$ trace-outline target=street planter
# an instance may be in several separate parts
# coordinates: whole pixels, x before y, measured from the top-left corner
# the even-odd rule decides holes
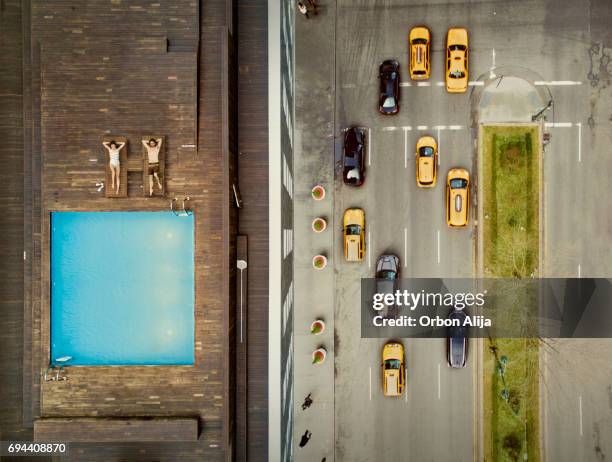
[[[316,217],[312,222],[312,228],[314,232],[318,233],[322,233],[326,229],[327,223],[325,219],[321,217]]]
[[[325,195],[326,192],[324,187],[320,185],[317,185],[312,188],[311,193],[313,199],[319,201],[324,199]]]
[[[320,270],[324,269],[327,265],[327,260],[326,256],[322,255],[317,255],[313,257],[313,259],[312,264],[314,269]]]
[[[312,353],[312,364],[323,364],[326,358],[326,349],[323,347],[321,347],[317,349]]]
[[[311,327],[310,330],[311,334],[316,335],[320,335],[324,332],[325,328],[325,323],[322,319],[317,319],[311,323]]]

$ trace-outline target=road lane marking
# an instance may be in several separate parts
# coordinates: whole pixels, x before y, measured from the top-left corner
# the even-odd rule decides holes
[[[441,138],[440,134],[441,126],[437,126],[437,135],[438,153],[437,164],[439,167],[440,163],[441,145]]]
[[[400,87],[408,87],[412,86],[412,84],[408,82],[401,82],[400,85]]]
[[[565,80],[563,81],[536,81],[535,80],[534,85],[539,86],[573,86],[582,85],[582,81],[577,81]]]
[[[578,268],[578,278],[581,278],[581,266],[579,263]]]
[[[472,86],[484,86],[484,82],[482,81],[471,81],[467,83],[469,84],[467,85]]]
[[[356,86],[355,84],[349,83],[345,83],[347,84],[342,84],[342,88],[355,88]]]
[[[410,131],[412,130],[412,126],[402,126],[401,128],[406,131]]]
[[[392,126],[386,126],[381,128],[382,131],[394,131],[398,129],[398,127]]]
[[[438,368],[437,372],[438,376],[438,399],[441,399],[441,366],[439,362],[438,364]]]
[[[495,68],[496,54],[494,47],[492,50],[492,62],[491,66],[489,70],[489,77],[490,79],[494,79],[496,76],[495,72],[494,71]]]
[[[578,162],[581,162],[581,123],[577,123],[576,125],[578,126]]]
[[[372,129],[368,128],[368,166],[372,165],[371,164],[371,149],[372,141],[371,134],[371,130]]]
[[[404,167],[407,168],[408,166],[408,152],[407,133],[408,133],[407,130],[404,130]]]
[[[368,254],[368,267],[371,267],[371,234],[369,230],[368,233],[368,239],[367,248],[366,250]]]
[[[427,87],[431,86],[431,83],[429,82],[418,82],[417,85],[419,87]]]
[[[550,128],[568,128],[573,126],[574,125],[570,122],[558,122],[554,123],[549,122],[545,123],[545,127]]]
[[[407,228],[404,228],[404,262],[403,266],[406,267],[407,267],[408,254],[408,237],[407,232],[408,232]]]
[[[445,82],[441,81],[439,81],[435,84],[438,86],[445,86]]]
[[[437,230],[437,263],[440,264],[440,230]]]
[[[450,125],[449,128],[451,130],[459,130],[463,128],[463,126],[459,125]]]
[[[369,399],[371,402],[372,398],[372,369],[370,365],[369,372]]]
[[[405,391],[405,385],[407,382],[407,369],[405,369],[405,376],[404,389],[405,401],[407,404],[408,400],[408,393],[409,392]]]
[[[582,401],[582,397],[580,394],[579,399],[579,410],[580,428],[580,436],[583,436],[583,420]]]
[[[419,125],[417,128],[417,130],[427,130],[428,128],[428,126],[426,125]]]
[[[438,131],[440,130],[444,130],[448,128],[447,126],[443,125],[439,125],[432,127],[438,130]]]

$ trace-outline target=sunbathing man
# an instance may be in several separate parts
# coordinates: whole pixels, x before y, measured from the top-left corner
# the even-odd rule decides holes
[[[160,170],[159,165],[159,154],[162,142],[162,138],[155,139],[151,138],[148,142],[144,140],[142,142],[147,150],[148,158],[148,171],[150,192],[150,196],[154,195],[153,194],[153,178],[154,176],[161,191],[163,189],[158,175]]]
[[[112,179],[112,188],[115,189],[115,193],[119,195],[120,181],[120,153],[121,149],[125,146],[125,142],[121,143],[117,143],[113,140],[111,141],[102,143],[104,147],[108,150],[109,156],[109,166],[111,171]]]

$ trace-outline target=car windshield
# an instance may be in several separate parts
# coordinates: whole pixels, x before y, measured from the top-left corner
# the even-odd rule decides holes
[[[387,370],[396,370],[400,369],[401,364],[400,360],[396,359],[388,359],[390,360],[386,360],[384,366],[386,371]]]
[[[465,189],[467,186],[467,180],[458,178],[454,179],[451,179],[450,184],[451,189]]]
[[[395,271],[389,270],[383,270],[379,272],[378,277],[380,279],[394,280],[396,278],[396,274]]]
[[[432,157],[434,153],[433,148],[428,146],[424,146],[426,147],[421,147],[419,151],[419,155],[422,157]]]
[[[412,40],[412,44],[415,45],[419,45],[419,44],[423,45],[427,44],[427,40],[423,38],[416,38]]]
[[[455,44],[457,45],[450,45],[449,48],[450,51],[465,51],[466,49],[467,48],[463,45]]]
[[[421,70],[417,70],[413,71],[413,74],[417,75],[421,75],[425,74],[425,71]]]
[[[451,71],[449,74],[449,77],[458,79],[459,78],[464,78],[465,76],[465,72],[456,70],[455,71]]]
[[[359,225],[348,225],[346,228],[346,234],[349,235],[358,235],[361,233],[361,229]]]
[[[386,108],[391,108],[395,107],[396,101],[395,103],[395,98],[391,96],[388,96],[383,103],[383,107]]]
[[[354,168],[347,172],[346,178],[349,180],[351,179],[358,180],[360,179],[360,175],[359,170],[360,169]]]

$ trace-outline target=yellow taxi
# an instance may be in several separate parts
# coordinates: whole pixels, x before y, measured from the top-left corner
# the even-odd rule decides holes
[[[365,214],[363,210],[358,208],[350,208],[345,211],[343,221],[344,251],[344,256],[346,261],[355,262],[362,261],[365,254]]]
[[[437,166],[438,162],[437,145],[436,140],[430,136],[423,136],[417,141],[416,148],[416,181],[418,186],[424,188],[430,188],[436,186],[437,174]]]
[[[430,31],[425,27],[415,27],[411,29],[409,36],[409,68],[411,80],[427,80],[430,76]]]
[[[405,384],[404,353],[404,349],[402,344],[398,342],[390,342],[384,345],[382,353],[382,370],[383,390],[384,396],[389,396],[394,397],[401,396],[404,390]]]
[[[451,93],[461,93],[466,91],[468,86],[468,34],[466,29],[462,28],[450,28],[447,34],[446,57],[446,69],[445,78],[447,91]]]
[[[462,168],[454,168],[449,171],[447,176],[446,197],[446,217],[447,225],[452,228],[459,227],[467,227],[469,220],[470,192],[469,193],[470,183],[468,171]]]

